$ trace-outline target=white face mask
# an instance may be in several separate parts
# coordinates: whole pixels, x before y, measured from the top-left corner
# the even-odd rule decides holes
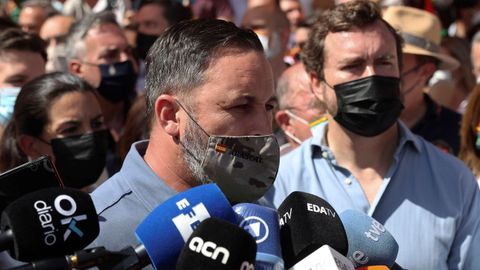
[[[280,35],[276,32],[272,32],[274,33],[271,33],[270,37],[265,35],[259,34],[258,33],[258,37],[261,43],[267,58],[271,59],[279,55],[281,52]]]
[[[433,75],[429,81],[429,86],[432,86],[441,81],[453,81],[452,73],[450,71],[444,70],[436,70]]]
[[[327,119],[326,115],[322,115],[322,116],[310,122],[306,120],[295,114],[289,110],[286,110],[286,112],[290,117],[295,119],[303,124],[307,125],[310,129],[312,137],[315,134],[321,123],[325,122]],[[292,139],[292,140],[298,144],[301,144],[303,141],[291,133],[287,131],[284,131],[285,135]]]

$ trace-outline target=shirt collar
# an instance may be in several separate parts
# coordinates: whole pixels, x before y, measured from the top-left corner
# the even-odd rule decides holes
[[[121,178],[135,194],[140,201],[144,204],[149,211],[151,211],[160,204],[164,202],[165,198],[169,198],[177,193],[164,182],[161,178],[156,175],[148,165],[143,158],[144,155],[148,146],[148,140],[133,143],[126,157],[120,172]]]
[[[326,143],[326,133],[328,129],[328,120],[319,126],[313,137],[311,141],[311,148],[312,156],[318,153],[321,153],[322,157],[325,158],[333,159],[333,154],[330,150]],[[405,146],[411,145],[416,151],[421,152],[421,145],[420,140],[417,135],[415,135],[407,128],[403,122],[399,120],[398,122],[397,120],[399,132],[399,142],[395,154],[396,156]]]

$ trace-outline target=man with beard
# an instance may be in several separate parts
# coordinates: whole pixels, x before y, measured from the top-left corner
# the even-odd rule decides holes
[[[378,5],[366,0],[358,0],[341,4],[321,15],[319,22],[313,28],[302,54],[302,59],[310,75],[313,93],[326,105],[328,122],[321,125],[310,140],[304,141],[299,148],[282,157],[278,175],[273,187],[264,198],[278,207],[292,191],[302,191],[312,193],[325,199],[340,213],[348,209],[356,209],[378,220],[395,238],[399,246],[396,262],[406,269],[477,269],[480,264],[478,253],[480,249],[480,191],[473,175],[462,162],[412,133],[399,119],[403,107],[400,94],[400,73],[402,69],[402,41],[400,35],[382,18]]]
[[[103,246],[111,250],[117,250],[129,245],[135,246],[138,242],[134,233],[135,228],[153,209],[175,194],[207,182],[216,182],[228,198],[238,202],[238,197],[242,197],[241,201],[255,201],[272,185],[278,168],[279,148],[272,131],[273,110],[275,106],[272,72],[260,41],[252,31],[238,28],[232,23],[220,20],[198,20],[181,22],[168,29],[154,44],[146,60],[146,91],[147,115],[151,122],[150,140],[134,143],[126,157],[122,169],[93,192],[92,196],[100,219],[100,235],[91,246]],[[260,157],[262,165],[254,170],[247,169],[251,157]],[[233,163],[240,162],[247,164],[244,169],[226,168],[224,161]],[[223,153],[214,146],[232,146]],[[260,183],[245,183],[255,177]],[[242,188],[246,188],[248,192],[237,192]]]

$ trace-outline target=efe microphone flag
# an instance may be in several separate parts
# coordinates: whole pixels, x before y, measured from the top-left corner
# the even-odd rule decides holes
[[[135,232],[138,239],[143,245],[149,256],[152,264],[157,269],[174,269],[179,254],[186,241],[202,221],[210,217],[215,217],[236,224],[237,217],[225,195],[222,193],[216,184],[205,184],[187,190],[172,197],[153,210],[140,224],[137,228]]]

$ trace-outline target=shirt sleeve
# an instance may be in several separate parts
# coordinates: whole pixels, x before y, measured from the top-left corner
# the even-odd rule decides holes
[[[454,241],[450,250],[448,261],[448,265],[449,269],[477,269],[480,265],[480,192],[476,181],[473,175],[469,171],[468,174],[463,176],[468,181],[459,181],[463,184],[465,184],[462,188],[466,191],[463,200],[464,209],[462,209],[462,218],[459,223]]]

